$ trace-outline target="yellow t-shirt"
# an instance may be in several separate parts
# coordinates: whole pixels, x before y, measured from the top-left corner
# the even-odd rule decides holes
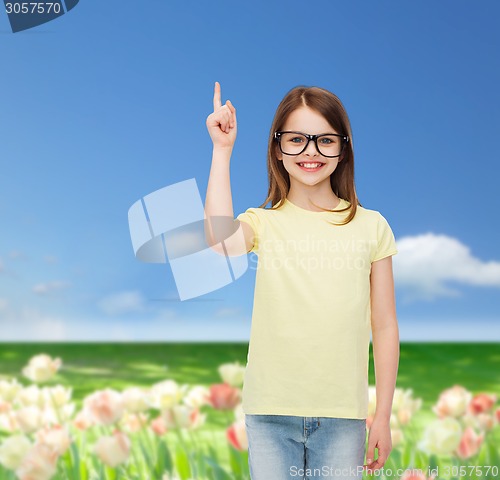
[[[370,286],[370,271],[372,262],[397,253],[394,235],[387,221],[379,212],[358,206],[355,218],[345,226],[331,225],[328,221],[339,223],[348,213],[315,212],[301,208],[286,200],[280,209],[250,208],[236,218],[249,224],[255,232],[256,240],[252,250],[258,257],[250,339],[242,395],[242,407],[245,414],[266,414],[354,418],[363,419],[368,416],[368,366],[371,323]],[[340,199],[339,209],[349,205],[348,201]]]

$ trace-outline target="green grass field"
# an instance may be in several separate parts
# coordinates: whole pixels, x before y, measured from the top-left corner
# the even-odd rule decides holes
[[[131,385],[146,386],[169,378],[181,383],[209,385],[221,381],[216,368],[223,363],[239,361],[242,365],[246,364],[248,343],[39,343],[1,343],[0,348],[0,379],[15,376],[25,385],[31,383],[22,377],[21,370],[33,355],[44,353],[63,359],[63,367],[50,383],[59,383],[73,388],[73,397],[77,402],[93,391],[108,387],[122,389]],[[413,388],[414,396],[423,398],[423,410],[435,403],[441,391],[458,383],[474,393],[485,391],[500,395],[500,343],[401,343],[397,386],[401,388]],[[370,351],[370,385],[375,383],[372,351]]]
[[[208,385],[221,382],[217,369],[220,364],[239,361],[242,366],[246,364],[248,343],[26,343],[2,343],[0,347],[0,380],[15,377],[24,385],[30,385],[30,381],[22,376],[22,369],[32,356],[42,353],[61,358],[63,362],[62,368],[52,380],[44,385],[59,384],[73,388],[73,397],[78,411],[85,396],[95,391],[110,387],[119,390],[132,386],[148,386],[170,378],[180,383]],[[416,414],[414,421],[417,428],[435,417],[431,410],[442,391],[456,384],[461,385],[475,394],[483,392],[494,393],[500,398],[500,343],[408,343],[402,342],[397,387],[405,389],[412,388],[414,398],[423,398],[422,410]],[[218,432],[217,444],[223,450],[228,448],[223,431],[233,419],[227,412],[211,410],[204,431],[208,433]],[[372,349],[370,351],[370,384],[375,385]]]

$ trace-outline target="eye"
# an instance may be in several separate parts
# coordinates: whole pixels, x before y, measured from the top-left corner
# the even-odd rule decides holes
[[[321,144],[326,145],[337,144],[339,141],[338,137],[331,135],[328,136],[320,137],[319,140]]]
[[[292,138],[289,140],[293,143],[299,143],[304,141],[303,137],[302,137],[297,136]]]

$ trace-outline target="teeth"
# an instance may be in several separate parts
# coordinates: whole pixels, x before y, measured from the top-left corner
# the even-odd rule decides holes
[[[321,165],[323,164],[319,163],[299,163],[299,165],[308,168],[315,168],[320,166]]]

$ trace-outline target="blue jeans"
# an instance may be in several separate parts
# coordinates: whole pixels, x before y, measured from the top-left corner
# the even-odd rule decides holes
[[[334,418],[328,417],[306,417],[286,415],[268,415],[246,414],[245,421],[248,444],[248,460],[251,480],[281,480],[296,479],[303,480],[329,478],[354,480],[362,478],[366,441],[367,428],[365,419]]]

